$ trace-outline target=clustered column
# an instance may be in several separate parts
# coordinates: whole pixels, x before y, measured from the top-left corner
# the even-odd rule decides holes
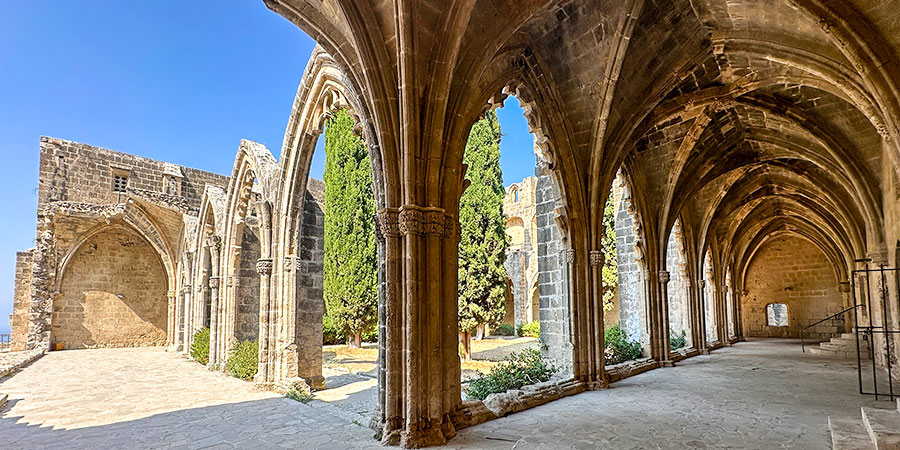
[[[659,272],[659,300],[658,307],[659,311],[658,316],[657,335],[656,337],[659,350],[660,364],[665,367],[670,367],[674,365],[671,359],[671,351],[669,341],[669,325],[668,302],[668,284],[671,278],[668,271],[663,270]]]

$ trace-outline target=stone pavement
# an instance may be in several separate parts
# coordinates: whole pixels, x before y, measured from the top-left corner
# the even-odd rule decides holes
[[[888,402],[876,402],[856,394],[856,375],[851,362],[801,354],[796,341],[769,340],[744,343],[681,362],[677,367],[658,369],[617,382],[609,390],[584,393],[461,431],[446,448],[536,449],[553,448],[749,448],[828,449],[827,415],[858,416],[859,406],[890,407]],[[313,401],[309,406],[253,389],[249,383],[205,370],[196,364],[158,349],[133,348],[53,352],[0,383],[0,392],[9,393],[11,405],[0,411],[0,448],[27,449],[86,448],[379,448],[370,431],[340,410],[340,403]]]

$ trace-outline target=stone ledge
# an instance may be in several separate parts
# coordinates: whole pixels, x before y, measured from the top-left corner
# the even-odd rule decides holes
[[[454,427],[458,430],[476,425],[514,413],[520,412],[561,398],[577,394],[587,390],[587,386],[584,382],[573,379],[555,380],[522,387],[523,388],[490,395],[483,401],[476,400],[466,401],[454,412],[451,418]]]
[[[2,378],[13,375],[18,370],[36,360],[45,354],[42,348],[27,351],[7,353],[8,354],[0,354],[0,378]]]
[[[612,383],[656,368],[660,366],[659,362],[649,358],[646,358],[641,360],[619,364],[612,366],[607,370],[607,374],[610,383]]]

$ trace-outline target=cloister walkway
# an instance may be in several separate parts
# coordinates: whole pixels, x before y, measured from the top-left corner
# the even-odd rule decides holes
[[[827,415],[858,417],[859,406],[892,407],[886,402],[875,402],[856,393],[856,374],[850,362],[800,353],[796,340],[760,340],[743,343],[679,363],[678,367],[655,370],[615,383],[609,390],[585,393],[461,431],[447,448],[754,448],[829,448]],[[0,392],[9,394],[10,402],[0,413],[0,448],[23,449],[88,448],[379,448],[371,430],[351,421],[331,404],[315,401],[307,405],[269,393],[254,391],[250,384],[205,369],[178,356],[158,349],[137,348],[52,352],[0,384]]]

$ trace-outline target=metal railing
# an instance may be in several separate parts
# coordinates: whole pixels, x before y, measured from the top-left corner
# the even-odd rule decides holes
[[[801,349],[805,354],[805,347],[803,335],[806,330],[822,323],[829,320],[833,319],[838,316],[842,315],[852,310],[855,310],[859,305],[854,305],[843,310],[839,312],[833,314],[809,325],[805,327],[800,330],[800,337]]]
[[[10,349],[11,341],[11,334],[0,334],[0,351],[5,351]]]

